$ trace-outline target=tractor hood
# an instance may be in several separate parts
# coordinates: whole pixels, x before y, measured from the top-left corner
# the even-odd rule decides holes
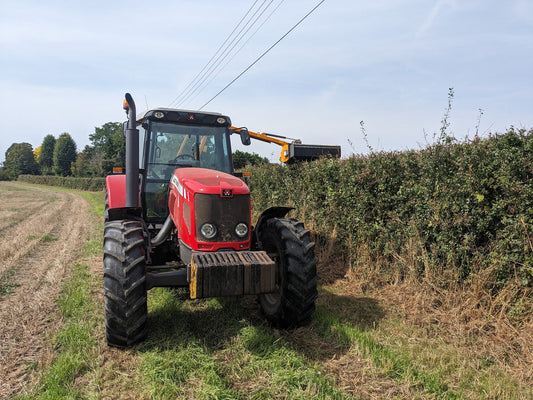
[[[169,212],[176,228],[180,245],[180,254],[188,260],[190,259],[191,251],[217,251],[221,249],[246,250],[250,248],[251,215],[250,192],[246,184],[239,179],[226,173],[208,169],[187,167],[175,170],[170,182],[169,205]]]
[[[229,174],[215,170],[200,168],[180,168],[175,170],[170,182],[175,187],[182,197],[189,199],[197,193],[210,194],[217,194],[223,197],[232,197],[235,195],[249,194],[250,192],[246,184],[241,180]]]

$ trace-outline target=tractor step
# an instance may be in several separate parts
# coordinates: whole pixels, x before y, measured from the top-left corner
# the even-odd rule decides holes
[[[276,263],[263,251],[229,251],[225,252],[215,252],[193,253],[189,270],[190,299],[211,297],[256,294],[273,292],[276,288]]]

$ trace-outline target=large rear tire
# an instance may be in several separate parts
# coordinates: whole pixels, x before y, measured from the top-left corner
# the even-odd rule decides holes
[[[145,280],[145,245],[143,237],[143,228],[141,222],[132,220],[106,221],[104,231],[104,291],[106,334],[108,346],[127,347],[145,339],[147,332],[147,294]]]
[[[271,218],[263,224],[258,232],[258,243],[261,250],[265,250],[270,257],[275,261],[277,266],[276,277],[276,292],[259,295],[261,308],[266,318],[276,327],[287,328],[299,326],[308,321],[315,309],[315,300],[318,294],[316,287],[317,283],[317,277],[316,268],[317,260],[314,255],[314,243],[310,239],[309,231],[305,229],[303,224],[293,219]]]

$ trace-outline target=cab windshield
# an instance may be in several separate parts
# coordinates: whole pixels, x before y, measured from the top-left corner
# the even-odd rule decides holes
[[[216,127],[192,125],[180,125],[158,122],[150,122],[149,151],[146,165],[147,169],[147,179],[169,179],[176,168],[189,167],[201,167],[231,173],[231,166],[228,142],[229,140],[227,127]]]
[[[169,180],[176,168],[198,167],[216,170],[232,174],[232,169],[229,139],[229,133],[226,127],[218,127],[191,125],[180,125],[168,123],[151,121],[148,127],[146,140],[147,152],[145,161],[146,181],[143,177],[142,201],[145,212],[145,218],[148,222],[162,223],[169,214],[168,203]]]

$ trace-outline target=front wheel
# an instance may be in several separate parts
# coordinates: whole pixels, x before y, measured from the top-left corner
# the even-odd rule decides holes
[[[275,326],[284,328],[298,326],[309,320],[315,309],[315,300],[318,294],[316,286],[317,282],[316,264],[317,260],[314,255],[314,243],[310,239],[309,231],[305,229],[303,224],[293,219],[272,218],[263,223],[258,232],[258,242],[260,249],[265,251],[276,263],[276,292],[260,295],[259,299],[262,311],[268,320]]]
[[[141,222],[132,220],[106,221],[104,231],[104,291],[106,334],[108,346],[128,347],[144,339],[147,333],[147,294],[145,280],[145,247],[143,235],[143,228]]]

